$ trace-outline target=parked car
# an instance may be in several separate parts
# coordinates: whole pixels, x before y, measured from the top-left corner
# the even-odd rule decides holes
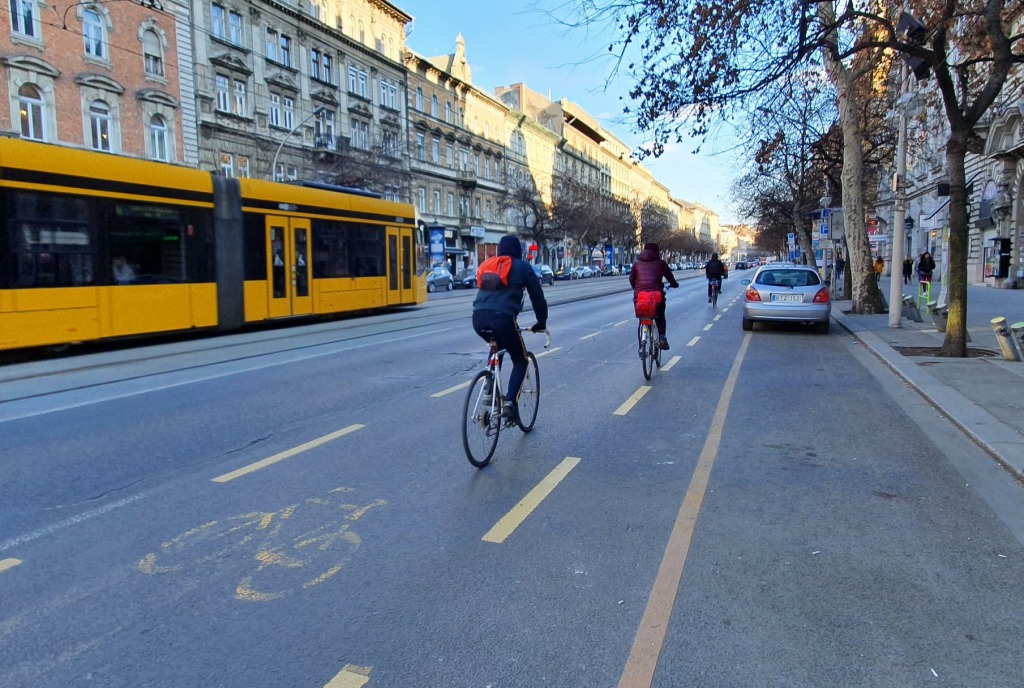
[[[760,267],[750,280],[743,279],[741,284],[746,285],[742,315],[742,329],[748,331],[753,330],[754,323],[768,321],[796,322],[813,325],[818,333],[827,334],[830,328],[831,296],[829,289],[822,281],[817,271],[810,266],[778,263]]]
[[[476,273],[476,268],[464,268],[455,275],[454,282],[454,288],[477,288]]]
[[[445,266],[438,266],[431,269],[427,276],[427,291],[432,293],[440,289],[451,291],[454,287],[454,279],[450,271]]]
[[[588,278],[593,276],[593,269],[589,266],[584,265],[574,268],[577,274],[577,278]]]
[[[601,276],[615,276],[619,274],[617,266],[611,265],[606,265],[601,271]]]
[[[543,264],[533,266],[534,271],[542,284],[546,284],[553,285],[555,278],[555,273],[549,265]]]
[[[561,268],[555,272],[554,277],[557,280],[570,280],[579,278],[576,272],[573,268]]]

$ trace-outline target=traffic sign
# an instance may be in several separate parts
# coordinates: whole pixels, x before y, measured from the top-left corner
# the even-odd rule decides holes
[[[821,211],[821,218],[824,219],[829,218],[831,214],[831,209],[829,208],[823,208]]]
[[[819,236],[821,239],[825,239],[829,237],[829,225],[826,223],[822,223],[819,228]]]

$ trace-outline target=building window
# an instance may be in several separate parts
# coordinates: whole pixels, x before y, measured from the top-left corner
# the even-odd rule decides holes
[[[366,72],[356,66],[349,66],[349,92],[356,95],[366,98],[367,94],[366,86],[367,78]]]
[[[40,92],[33,84],[23,84],[19,90],[19,103],[21,126],[21,134],[25,138],[41,141],[45,140],[44,116],[45,110],[45,105]]]
[[[425,135],[421,132],[417,132],[416,137],[416,159],[422,161],[425,159]]]
[[[162,48],[160,39],[156,32],[151,30],[146,30],[143,36],[144,69],[146,74],[160,77],[164,77],[164,70],[162,58]]]
[[[321,80],[328,83],[333,83],[333,65],[332,56],[325,51],[321,54]]]
[[[153,115],[150,120],[149,129],[150,152],[153,159],[163,161],[169,161],[168,150],[168,130],[164,118],[159,115]]]
[[[397,86],[385,78],[381,78],[380,83],[380,105],[386,107],[393,109],[397,109]]]
[[[478,153],[474,153],[473,158],[473,167],[474,173],[478,178],[480,175],[480,156]]]
[[[396,133],[385,128],[382,133],[382,151],[383,155],[391,157],[398,157],[398,138]]]
[[[231,43],[241,46],[242,44],[242,20],[241,15],[233,11],[228,11],[229,29],[229,39]]]
[[[487,200],[485,207],[485,219],[488,223],[492,221],[492,213],[491,200]]]
[[[249,162],[248,157],[244,156],[238,156],[237,161],[237,169],[239,177],[250,177]]]
[[[452,144],[446,144],[446,163],[448,168],[451,169],[454,167],[454,148]]]
[[[111,119],[110,108],[105,102],[97,100],[92,103],[89,110],[91,139],[90,143],[92,148],[95,150],[110,152],[111,148],[110,136],[111,126]]]
[[[434,190],[433,195],[433,211],[436,215],[441,213],[441,190]]]
[[[218,74],[215,77],[215,82],[217,97],[217,110],[225,112],[230,112],[230,96],[229,92],[230,84],[228,77],[224,75]]]
[[[291,53],[291,38],[282,34],[279,41],[280,53],[280,64],[287,67],[291,67],[291,61],[290,57]]]
[[[213,36],[217,38],[224,39],[226,35],[225,10],[221,5],[215,4],[211,4],[211,28]]]
[[[320,57],[321,53],[318,49],[314,48],[310,50],[310,77],[319,80],[320,78]]]
[[[420,186],[417,190],[417,208],[421,213],[426,212],[426,189]]]
[[[447,212],[448,216],[452,217],[456,216],[455,215],[454,194],[450,192],[447,195]]]
[[[232,154],[228,153],[221,153],[220,158],[220,170],[222,175],[230,178],[235,176],[234,169],[234,158]]]
[[[104,29],[103,20],[97,11],[91,9],[87,9],[82,12],[83,35],[85,47],[85,54],[98,59],[102,59],[106,57],[105,52]]]
[[[445,108],[445,123],[452,124],[451,117],[452,110],[451,107],[451,103],[446,101]]]
[[[33,37],[37,36],[37,30],[35,24],[35,0],[11,0],[10,6],[12,18],[12,29],[14,33],[24,36]]]
[[[276,93],[270,93],[270,104],[269,119],[271,126],[280,127],[281,125],[281,95]]]
[[[325,148],[330,150],[334,149],[336,144],[334,115],[334,111],[325,111],[322,116],[315,119],[314,124],[314,129],[315,145],[320,148]]]
[[[350,137],[350,145],[354,148],[365,150],[369,150],[369,126],[368,122],[354,119],[350,123],[351,130]]]
[[[435,164],[439,164],[440,152],[440,140],[436,138],[432,140],[431,153],[431,161]]]
[[[418,87],[416,90],[415,101],[415,107],[418,112],[423,112],[423,93],[422,88]]]
[[[284,120],[283,124],[284,128],[291,130],[294,125],[294,100],[290,97],[284,97]]]
[[[480,219],[481,215],[480,208],[481,208],[479,198],[474,201],[474,219]]]
[[[279,61],[278,53],[279,39],[280,41],[279,34],[274,29],[267,27],[266,44],[266,58],[275,62]]]
[[[431,100],[431,113],[430,113],[432,117],[437,118],[438,116],[438,99],[436,95],[432,95]]]
[[[468,171],[469,167],[469,156],[468,151],[459,151],[460,155],[460,171]]]
[[[241,116],[247,116],[247,86],[246,82],[239,80],[234,80],[234,114]]]

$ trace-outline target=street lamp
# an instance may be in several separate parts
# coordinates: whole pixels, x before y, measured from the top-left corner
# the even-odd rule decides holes
[[[276,164],[280,153],[285,143],[288,139],[298,128],[302,126],[311,119],[323,115],[328,109],[324,106],[320,106],[304,119],[291,128],[281,141],[275,153],[271,167],[271,176],[273,180],[276,172]]]

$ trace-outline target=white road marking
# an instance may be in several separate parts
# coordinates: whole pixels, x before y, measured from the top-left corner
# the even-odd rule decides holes
[[[614,412],[614,415],[626,415],[652,387],[650,386],[642,386]]]
[[[666,372],[670,370],[677,362],[681,360],[681,356],[678,355],[671,358],[667,364],[661,367],[661,372]]]
[[[438,398],[462,389],[468,386],[473,380],[467,380],[467,381],[439,392],[432,394],[430,398]]]
[[[702,338],[699,336],[695,336],[688,342],[687,346],[691,347],[695,345]]]
[[[365,427],[363,424],[354,424],[347,427],[267,458],[253,463],[236,470],[212,479],[213,482],[223,483],[238,478],[276,463],[305,451],[316,447]]]

